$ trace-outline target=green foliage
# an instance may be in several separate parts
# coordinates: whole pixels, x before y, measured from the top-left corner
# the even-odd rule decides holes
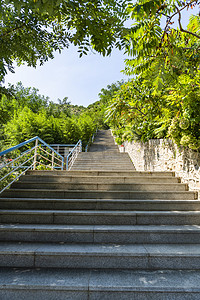
[[[113,96],[107,109],[107,120],[109,124],[114,130],[119,144],[126,140],[139,140],[144,142],[150,139],[159,138],[171,138],[180,146],[186,146],[194,150],[200,148],[200,109],[200,98],[199,79],[199,71],[194,76],[182,74],[178,76],[177,81],[168,82],[168,88],[164,86],[155,93],[154,85],[146,76],[135,79],[121,86],[121,89]]]
[[[124,84],[118,92],[113,96],[111,101],[107,110],[107,116],[109,123],[114,129],[120,143],[125,140],[135,140],[146,141],[153,138],[171,138],[180,146],[188,147],[194,150],[200,149],[200,72],[199,68],[200,62],[200,57],[199,53],[200,47],[200,16],[191,16],[187,29],[183,28],[181,22],[181,14],[183,10],[194,6],[197,1],[184,2],[172,1],[166,2],[158,0],[158,1],[137,0],[134,4],[129,5],[128,12],[135,21],[134,25],[130,28],[126,38],[126,51],[132,57],[126,63],[125,72],[130,75],[134,75],[134,79],[130,82]],[[173,18],[178,15],[178,22],[179,28],[173,28]],[[163,20],[166,16],[166,23],[163,29]]]
[[[20,82],[16,86],[12,86],[13,97],[9,98],[4,95],[0,100],[0,151],[11,146],[18,144],[35,136],[38,136],[49,144],[75,144],[80,139],[82,140],[84,148],[86,146],[88,141],[95,131],[97,127],[103,125],[103,114],[100,108],[101,106],[100,102],[86,108],[82,106],[74,106],[69,102],[67,97],[62,100],[58,100],[58,103],[54,103],[49,101],[48,97],[41,96],[35,88],[24,88]]]
[[[34,10],[34,3],[30,4],[25,1],[16,1],[17,6],[13,6],[12,1],[1,1],[0,8],[0,15],[1,19],[0,28],[0,37],[1,41],[0,46],[0,81],[2,81],[8,70],[14,73],[13,62],[14,60],[19,65],[26,61],[28,66],[36,67],[37,61],[39,61],[41,65],[50,58],[53,58],[53,51],[62,49],[68,46],[69,39],[69,35],[59,23],[56,19],[44,13]]]
[[[14,179],[17,174],[18,176],[18,173],[16,172],[9,175],[6,174],[9,174],[12,170],[12,166],[10,165],[6,166],[8,167],[3,167],[4,165],[8,163],[8,159],[2,158],[0,156],[0,168],[1,166],[0,173],[0,178],[6,177],[0,182],[0,190],[1,190],[5,187]]]
[[[1,0],[0,5],[0,82],[3,81],[4,77],[8,71],[14,72],[13,61],[17,62],[18,65],[25,63],[29,66],[36,67],[37,63],[41,65],[49,59],[54,57],[54,51],[60,51],[64,48],[68,47],[70,43],[78,46],[78,51],[80,55],[87,54],[91,47],[92,48],[103,55],[109,55],[113,47],[121,48],[123,43],[122,38],[124,31],[123,24],[127,17],[125,8],[129,0],[119,0],[121,1],[107,0],[84,1],[78,0],[73,1],[61,0],[53,1],[31,0],[20,1],[14,0]],[[0,85],[0,93],[4,92],[4,88]]]

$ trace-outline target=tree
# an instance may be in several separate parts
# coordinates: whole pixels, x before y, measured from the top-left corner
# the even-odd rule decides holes
[[[0,81],[2,81],[8,70],[14,72],[13,62],[16,61],[18,65],[25,63],[29,66],[36,67],[38,61],[41,65],[50,58],[53,58],[53,51],[60,51],[71,43],[79,47],[80,56],[88,53],[90,45],[96,51],[104,55],[109,55],[113,46],[121,47],[121,39],[123,32],[123,23],[126,18],[125,7],[128,0],[122,0],[118,1],[110,0],[96,0],[92,1],[78,0],[73,1],[61,0],[44,1],[40,0],[28,0],[24,1],[10,0],[2,0],[0,4]]]
[[[190,21],[187,28],[183,28],[181,21],[181,13],[186,9],[195,7],[196,1],[181,2],[175,1],[149,1],[138,0],[128,8],[130,14],[135,20],[135,24],[130,28],[126,38],[126,51],[132,57],[126,61],[125,73],[136,76],[131,83],[123,85],[120,91],[114,96],[108,109],[108,116],[113,127],[114,127],[120,143],[126,139],[132,140],[135,139],[146,141],[151,138],[163,138],[170,137],[180,146],[186,146],[192,149],[196,150],[200,148],[200,133],[199,129],[200,119],[200,69],[199,71],[200,59],[199,51],[200,49],[200,18],[198,15],[190,17]],[[178,16],[178,28],[174,28],[173,22],[175,16]],[[163,18],[166,18],[164,27],[161,26],[164,22]]]
[[[193,9],[199,2],[194,0],[181,2],[176,0],[170,1],[163,1],[157,0],[155,1],[139,0],[129,6],[128,10],[135,22],[129,30],[129,32],[126,37],[126,51],[132,58],[126,61],[126,66],[125,70],[127,74],[134,74],[138,75],[149,68],[152,64],[156,64],[156,74],[155,79],[158,74],[166,73],[166,68],[172,73],[180,70],[184,71],[188,68],[187,61],[193,59],[199,60],[196,54],[199,52],[200,42],[200,18],[198,15],[190,17],[190,25],[184,30],[181,21],[181,13],[189,8]],[[174,28],[174,19],[177,15],[179,28]],[[176,65],[178,60],[179,66]],[[194,65],[193,63],[192,69],[194,69]]]
[[[150,85],[146,85],[141,79],[134,79],[122,85],[121,87],[111,100],[107,109],[107,120],[112,128],[114,129],[114,134],[118,137],[117,141],[120,145],[124,140],[140,140],[145,141],[151,138],[155,137],[154,129],[156,128],[155,124],[155,118],[161,116],[161,110],[162,106],[160,97],[154,95]]]
[[[98,110],[96,104],[87,108],[80,106],[73,106],[68,100],[68,96],[56,103],[51,102],[48,97],[45,97],[39,94],[37,89],[33,88],[24,88],[21,82],[14,86],[12,86],[13,96],[12,98],[7,98],[4,94],[0,100],[0,148],[1,150],[20,143],[37,135],[48,143],[61,144],[75,144],[80,139],[82,139],[83,147],[86,146],[90,138],[96,130],[98,124],[103,123],[102,118],[102,112]]]

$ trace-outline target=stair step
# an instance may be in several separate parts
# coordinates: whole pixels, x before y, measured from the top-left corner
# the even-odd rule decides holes
[[[176,177],[170,177],[142,176],[126,176],[92,176],[86,176],[70,175],[72,174],[59,176],[57,175],[43,175],[37,174],[39,175],[23,175],[20,179],[21,182],[25,182],[29,181],[34,182],[44,182],[49,183],[58,182],[67,183],[65,182],[76,183],[101,183],[118,184],[125,183],[130,184],[155,183],[162,183],[166,184],[173,183],[180,183],[180,178]]]
[[[120,211],[127,210],[138,210],[140,211],[145,210],[149,211],[153,210],[164,211],[177,210],[181,211],[190,210],[200,210],[200,200],[136,200],[122,200],[124,199],[115,200],[105,199],[107,200],[85,199],[61,199],[25,198],[0,198],[0,209],[30,209],[67,210],[73,209],[84,210],[116,210]]]
[[[82,171],[86,170],[90,171],[97,170],[103,171],[107,170],[116,171],[116,172],[122,170],[122,169],[126,169],[128,171],[134,170],[134,167],[132,166],[123,166],[125,167],[116,166],[118,167],[112,166],[113,167],[109,166],[104,167],[102,166],[97,166],[99,167],[89,165],[85,166],[82,165],[80,166],[75,165],[70,169],[75,171],[77,170],[81,171],[82,169]]]
[[[100,164],[104,163],[117,164],[129,164],[133,165],[133,162],[131,161],[130,157],[126,157],[116,156],[115,157],[109,156],[104,157],[98,156],[93,156],[89,157],[81,156],[78,155],[78,156],[75,162],[82,163],[95,163]]]
[[[86,168],[84,169],[91,168],[96,168],[94,169],[98,170],[98,168],[104,168],[105,170],[110,168],[122,169],[122,170],[127,168],[130,169],[134,170],[134,168],[133,164],[129,163],[125,164],[117,164],[119,163],[114,164],[114,163],[112,164],[108,162],[104,163],[86,162],[87,163],[81,162],[77,162],[72,166],[72,170],[74,167],[79,168]]]
[[[72,170],[77,170],[81,171],[82,169],[82,171],[86,170],[90,171],[97,170],[97,168],[95,167],[86,167],[88,168],[84,167],[77,167],[75,166],[70,169]],[[112,167],[111,169],[110,167],[106,168],[102,167],[98,167],[98,170],[102,170],[103,171],[107,170],[116,171],[116,172],[120,170],[122,169],[118,167],[119,168]],[[132,168],[130,168],[126,167],[126,170],[130,170],[130,171],[134,169]]]
[[[115,153],[112,155],[109,154],[97,155],[99,153],[92,153],[89,152],[85,153],[79,153],[77,158],[76,161],[80,161],[95,162],[107,162],[107,161],[111,163],[124,163],[122,162],[129,163],[133,163],[128,154],[118,153],[117,154]]]
[[[131,157],[125,156],[127,157],[123,156],[122,157],[118,155],[118,156],[87,156],[80,156],[80,154],[79,154],[76,160],[76,162],[83,162],[85,163],[96,162],[100,163],[98,162],[104,163],[102,162],[117,163],[121,164],[125,163],[129,163],[133,164],[130,158]]]
[[[105,159],[98,159],[98,161],[95,157],[95,159],[88,159],[80,158],[82,159],[77,158],[75,162],[77,164],[91,164],[100,165],[104,164],[115,165],[122,165],[120,166],[129,165],[133,165],[133,164],[130,159],[124,160],[125,159],[121,160],[119,159],[121,158],[117,158],[115,159],[107,157],[109,158]]]
[[[145,176],[150,177],[148,176],[155,177],[173,177],[175,176],[174,172],[147,172],[129,171],[103,171],[99,170],[91,171],[86,170],[84,171],[75,170],[65,171],[60,171],[52,170],[54,171],[48,170],[31,170],[26,172],[27,175],[36,175],[61,176],[66,176],[70,175],[70,176],[74,175],[79,176],[112,176],[135,177]]]
[[[53,189],[15,189],[14,188],[4,191],[0,197],[6,197],[10,198],[12,197],[17,198],[21,198],[25,197],[30,198],[46,198],[69,199],[128,199],[132,200],[133,199],[146,199],[148,200],[153,199],[157,200],[161,199],[172,200],[193,200],[197,199],[197,193],[190,191],[162,191],[125,191],[127,190],[121,191],[122,190],[116,191],[108,191],[96,190],[92,191],[84,190],[77,190]]]
[[[136,270],[122,270],[68,269],[44,269],[17,268],[13,269],[0,269],[0,298],[3,300],[20,300],[25,299],[32,300],[41,299],[78,300],[100,300],[107,299],[114,300],[118,299],[123,300],[131,300],[135,299],[142,300],[148,300],[152,299],[167,300],[171,299],[182,300],[187,299],[200,300],[200,289],[199,285],[200,271],[176,270],[156,270],[152,271]]]
[[[54,299],[65,300],[101,300],[105,299],[136,300],[149,300],[153,299],[168,300],[200,299],[200,204],[196,192],[187,191],[188,186],[181,183],[180,178],[176,178],[174,172],[137,172],[127,153],[120,153],[109,131],[101,130],[97,135],[89,153],[80,153],[71,171],[30,171],[0,196],[0,300],[34,300],[42,297],[46,300]]]
[[[12,242],[0,242],[0,267],[18,267],[41,268],[76,268],[119,269],[150,270],[169,269],[173,270],[186,269],[191,269],[196,270],[200,269],[200,244],[130,244],[83,244],[29,243],[22,242],[18,243]]]
[[[0,221],[1,223],[40,224],[53,224],[84,225],[200,225],[200,211],[131,211],[107,211],[77,210],[24,210],[0,210]]]
[[[84,243],[101,243],[130,244],[161,244],[165,243],[170,244],[176,244],[180,243],[189,244],[199,244],[200,240],[200,226],[194,225],[180,226],[170,225],[153,225],[111,225],[76,225],[34,224],[2,224],[0,227],[0,241],[32,242],[47,242]]]
[[[63,182],[61,183],[57,182],[57,183],[53,182],[49,183],[50,182],[34,182],[30,181],[22,182],[21,181],[13,183],[11,188],[18,189],[46,189],[51,188],[49,189],[78,190],[87,190],[91,191],[95,190],[96,191],[100,190],[111,191],[147,191],[185,191],[189,190],[187,184],[168,183],[160,183],[162,184],[152,183],[148,184],[148,183],[139,184],[133,183],[116,183],[118,184],[112,183],[113,184],[107,183],[73,183]]]

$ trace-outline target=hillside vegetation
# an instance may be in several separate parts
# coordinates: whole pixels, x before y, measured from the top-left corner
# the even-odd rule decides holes
[[[20,143],[33,137],[38,136],[51,145],[55,143],[62,144],[74,144],[81,138],[84,147],[86,145],[89,139],[96,129],[97,128],[104,128],[103,115],[103,106],[100,101],[90,105],[88,108],[81,106],[70,104],[67,97],[57,103],[50,101],[48,97],[45,97],[39,94],[37,89],[33,88],[24,88],[21,82],[14,86],[10,87],[10,96],[3,95],[0,100],[0,148],[1,150]]]

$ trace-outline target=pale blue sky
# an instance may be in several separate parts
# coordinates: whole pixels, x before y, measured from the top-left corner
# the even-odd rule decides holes
[[[122,79],[128,79],[128,77],[122,74],[121,71],[124,67],[124,56],[122,52],[114,50],[110,57],[103,57],[98,54],[90,53],[86,56],[80,58],[76,48],[70,45],[69,49],[65,49],[61,54],[56,53],[54,59],[47,62],[42,66],[38,66],[36,69],[25,66],[15,67],[15,74],[9,73],[6,77],[6,82],[14,83],[21,81],[25,87],[31,86],[39,89],[40,94],[51,97],[49,98],[55,102],[58,98],[62,99],[67,96],[72,104],[82,105],[86,106],[98,100],[98,93],[109,84]]]
[[[39,89],[39,93],[46,96],[49,96],[52,101],[56,102],[58,98],[63,99],[64,97],[68,97],[70,102],[75,105],[77,104],[86,106],[98,100],[98,95],[102,88],[106,88],[109,85],[122,79],[126,80],[129,78],[120,72],[124,67],[124,61],[125,57],[122,51],[117,50],[113,50],[111,56],[107,57],[103,57],[98,54],[90,53],[86,56],[79,58],[79,54],[74,46],[70,45],[69,49],[65,49],[61,54],[56,53],[54,59],[47,62],[42,66],[38,66],[36,69],[25,66],[16,67],[14,75],[9,72],[5,79],[6,84],[9,82],[13,84],[21,81],[25,87],[34,87]],[[182,23],[184,27],[186,27],[191,13],[195,13],[199,12],[197,7],[192,11],[186,11],[182,17]]]

